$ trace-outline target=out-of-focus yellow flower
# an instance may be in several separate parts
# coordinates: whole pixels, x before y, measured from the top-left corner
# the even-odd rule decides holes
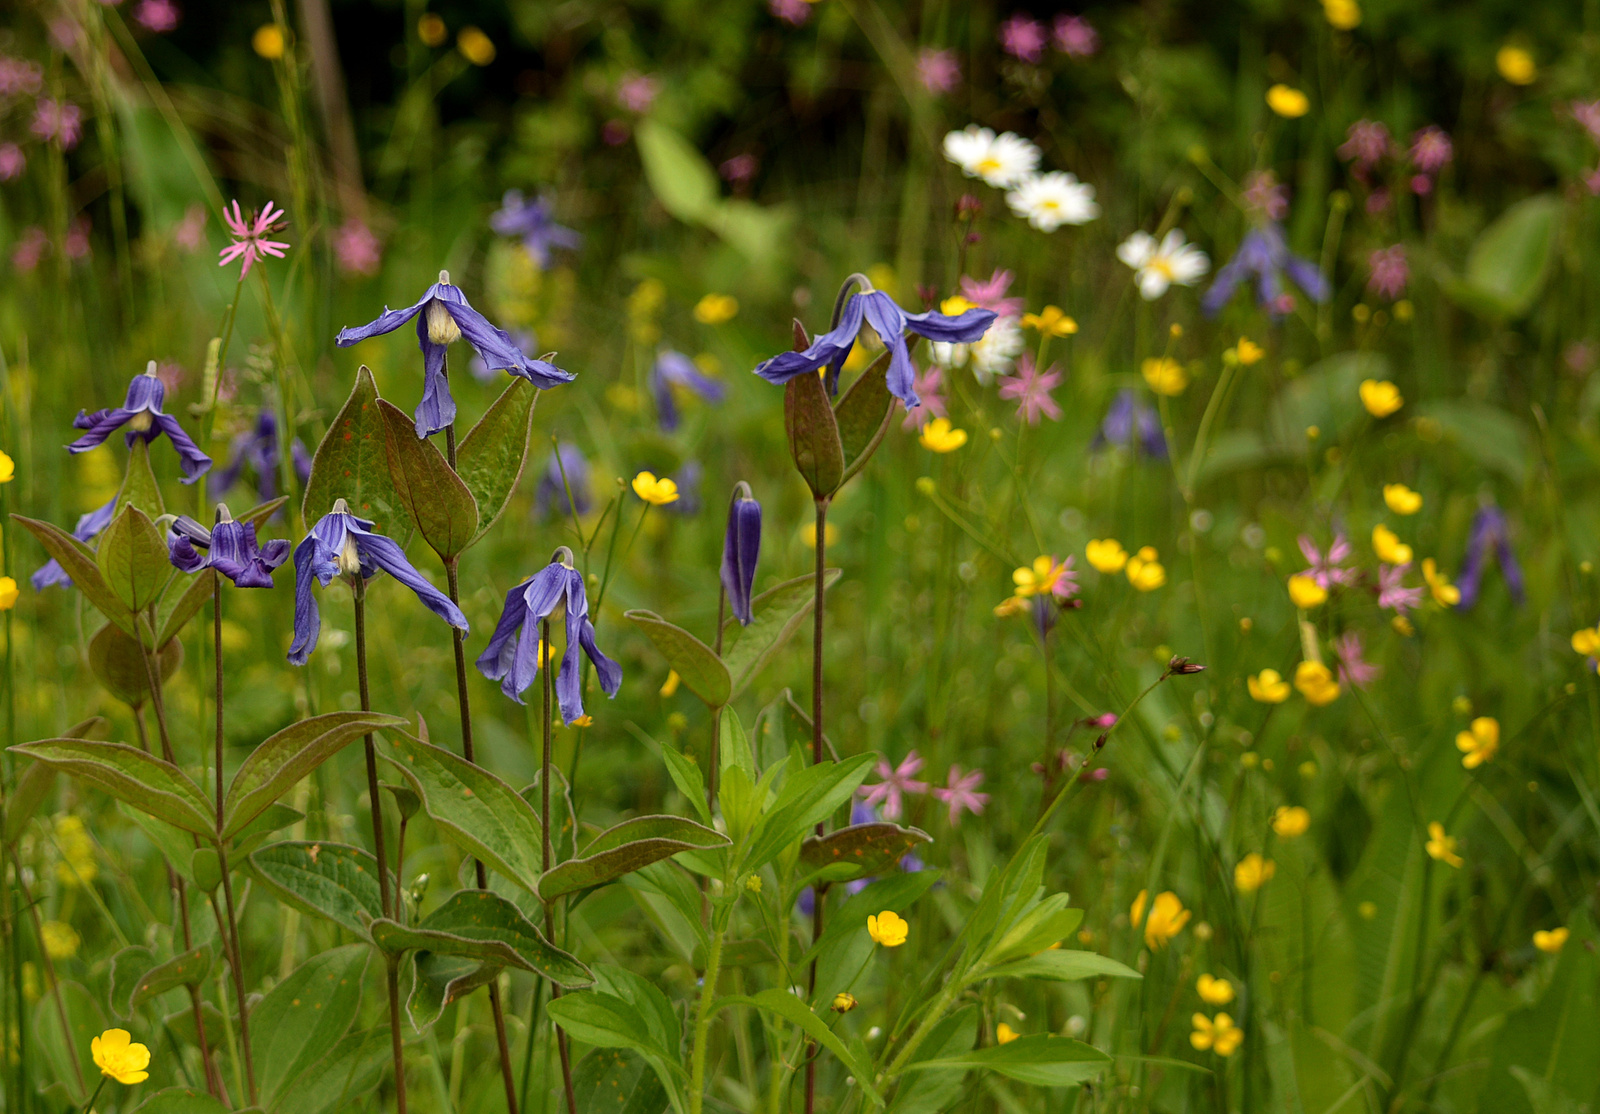
[[[996,1043],[1002,1045],[1018,1039],[1021,1034],[1004,1022],[1000,1022],[997,1026],[996,1031]]]
[[[1158,394],[1168,396],[1181,395],[1189,383],[1188,373],[1178,361],[1169,357],[1144,359],[1141,368],[1143,377],[1152,390]]]
[[[1114,574],[1121,571],[1128,561],[1128,554],[1116,539],[1094,539],[1088,542],[1086,548],[1086,560],[1098,571],[1105,574]]]
[[[55,841],[63,856],[63,860],[56,863],[57,879],[65,886],[72,888],[92,882],[99,875],[94,843],[80,817],[70,814],[59,817],[55,823]]]
[[[1506,44],[1498,50],[1495,57],[1497,71],[1508,82],[1515,85],[1524,86],[1533,83],[1538,75],[1536,62],[1531,52],[1525,48],[1514,44]]]
[[[0,450],[0,484],[11,482],[15,476],[15,464],[12,457]]]
[[[152,1058],[149,1049],[143,1044],[131,1042],[131,1036],[128,1031],[121,1029],[109,1029],[91,1040],[91,1051],[94,1063],[101,1071],[103,1075],[125,1085],[132,1085],[143,1082],[150,1077],[146,1070]]]
[[[641,471],[632,482],[632,489],[644,501],[654,506],[666,505],[678,500],[679,494],[675,481],[670,478],[658,478],[650,471]]]
[[[1407,516],[1417,513],[1423,505],[1423,498],[1419,493],[1400,483],[1383,485],[1383,500],[1392,512]]]
[[[1336,29],[1346,31],[1354,29],[1361,22],[1362,14],[1357,0],[1322,0],[1325,17],[1328,23]]]
[[[1423,574],[1433,599],[1442,607],[1453,607],[1460,602],[1460,590],[1451,584],[1447,576],[1439,570],[1433,558],[1426,558],[1422,563]]]
[[[1198,994],[1205,1003],[1212,1005],[1226,1005],[1235,999],[1235,991],[1230,981],[1220,978],[1215,978],[1208,973],[1203,973],[1197,978],[1196,989]]]
[[[1407,617],[1402,615],[1396,615],[1391,620],[1391,626],[1398,633],[1404,637],[1411,637],[1415,634],[1415,629],[1413,625]]]
[[[9,576],[0,577],[0,611],[13,609],[20,595],[16,580]]]
[[[1016,597],[1027,597],[1051,593],[1060,581],[1069,571],[1066,562],[1057,563],[1051,555],[1041,555],[1034,560],[1031,567],[1020,567],[1014,570],[1013,575]]]
[[[1204,1014],[1196,1012],[1192,1017],[1193,1031],[1190,1037],[1191,1045],[1198,1051],[1212,1050],[1220,1057],[1230,1057],[1244,1040],[1242,1030],[1235,1025],[1229,1014],[1218,1013],[1214,1019],[1208,1019]]]
[[[997,617],[1006,618],[1027,612],[1031,606],[1028,598],[1018,595],[1014,595],[1007,598],[993,608],[993,614]]]
[[[1471,723],[1469,729],[1458,733],[1456,740],[1457,748],[1463,753],[1462,764],[1465,769],[1474,769],[1494,758],[1498,750],[1500,735],[1500,725],[1496,719],[1484,716],[1475,718]]]
[[[678,689],[681,682],[681,678],[677,671],[674,669],[669,671],[667,677],[659,689],[659,695],[665,697],[669,697],[675,694]]]
[[[1250,852],[1236,864],[1234,875],[1236,888],[1243,893],[1250,893],[1257,890],[1275,875],[1276,865],[1272,860],[1266,859],[1258,853]]]
[[[715,325],[727,322],[737,315],[739,304],[734,296],[717,293],[708,293],[699,300],[693,311],[696,320],[703,324]]]
[[[1164,567],[1158,561],[1158,552],[1154,547],[1146,546],[1127,559],[1125,570],[1129,582],[1138,590],[1142,592],[1154,591],[1166,584],[1166,575]]]
[[[284,27],[276,23],[266,23],[257,28],[251,39],[252,48],[257,55],[268,60],[277,60],[284,55],[287,43],[287,35]]]
[[[840,992],[834,996],[831,1007],[833,1011],[843,1014],[854,1010],[858,1004],[856,998],[848,992]]]
[[[1270,109],[1281,117],[1293,119],[1304,116],[1309,110],[1309,100],[1304,92],[1281,83],[1272,86],[1266,93],[1266,101]]]
[[[1290,577],[1288,581],[1288,592],[1297,609],[1308,610],[1319,606],[1328,599],[1328,591],[1314,580],[1310,575],[1297,574]]]
[[[940,302],[939,311],[946,316],[957,316],[975,307],[972,302],[960,295],[953,295]]]
[[[587,713],[571,721],[566,727],[573,728],[586,728],[592,726],[594,722],[593,715]]]
[[[1340,696],[1341,687],[1330,670],[1324,664],[1315,661],[1303,660],[1297,666],[1294,685],[1310,704],[1320,707],[1331,703]]]
[[[1260,703],[1277,704],[1287,700],[1291,692],[1291,686],[1277,671],[1269,668],[1262,670],[1259,674],[1247,676],[1247,688],[1252,699]]]
[[[1571,645],[1573,650],[1580,655],[1589,656],[1600,655],[1600,627],[1579,630],[1574,632],[1571,637]]]
[[[81,943],[81,938],[72,926],[64,922],[52,920],[43,922],[40,927],[40,934],[44,949],[49,958],[54,961],[66,960],[76,955]]]
[[[1149,911],[1149,919],[1145,921],[1146,904],[1148,899],[1147,891],[1140,890],[1130,910],[1130,920],[1133,927],[1138,927],[1144,921],[1146,945],[1152,950],[1158,950],[1165,947],[1173,937],[1177,935],[1190,920],[1191,912],[1183,907],[1182,902],[1173,891],[1165,891],[1157,895]]]
[[[474,65],[481,67],[488,66],[494,59],[497,52],[492,40],[479,28],[470,25],[463,28],[457,38],[457,48],[465,58]]]
[[[1382,418],[1391,415],[1403,406],[1404,400],[1397,387],[1393,382],[1368,379],[1359,384],[1359,393],[1362,404],[1373,417]]]
[[[1379,560],[1392,565],[1403,565],[1412,562],[1414,554],[1411,547],[1401,542],[1396,534],[1382,523],[1374,527],[1372,534],[1373,549]]]
[[[1271,823],[1274,832],[1278,837],[1286,839],[1301,836],[1309,829],[1311,818],[1308,810],[1301,806],[1280,806],[1275,810]]]
[[[886,910],[876,915],[869,915],[867,924],[869,933],[874,942],[886,947],[898,947],[906,942],[909,931],[909,923],[893,911]]]
[[[1028,313],[1023,315],[1021,322],[1024,327],[1035,329],[1042,334],[1057,338],[1064,338],[1078,332],[1078,326],[1074,319],[1056,306],[1048,305],[1037,314]]]
[[[801,535],[803,544],[810,549],[815,549],[817,544],[815,521],[806,523],[802,528]],[[828,522],[825,527],[824,534],[825,545],[831,547],[837,543],[840,536],[838,528],[834,522]]]
[[[967,444],[968,436],[965,430],[954,428],[948,418],[936,418],[922,426],[918,441],[925,448],[938,453],[949,453]]]
[[[1228,349],[1224,352],[1224,358],[1226,362],[1248,367],[1260,361],[1264,356],[1264,349],[1253,342],[1247,337],[1241,336],[1236,346]]]
[[[1458,841],[1446,834],[1442,824],[1438,822],[1430,822],[1427,827],[1429,837],[1425,846],[1428,855],[1435,860],[1442,861],[1455,868],[1462,867],[1464,860],[1454,852]]]
[[[1561,951],[1570,936],[1568,927],[1562,926],[1551,930],[1538,930],[1533,933],[1532,941],[1536,948],[1547,954],[1556,954]]]
[[[443,19],[435,13],[426,13],[418,19],[417,31],[419,39],[428,47],[437,47],[442,45],[448,37],[448,32]]]

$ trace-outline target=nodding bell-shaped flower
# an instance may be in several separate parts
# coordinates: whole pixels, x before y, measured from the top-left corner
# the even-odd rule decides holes
[[[295,665],[303,665],[317,644],[320,632],[320,613],[311,587],[314,579],[325,587],[337,576],[350,580],[358,576],[367,581],[383,570],[410,589],[428,609],[465,634],[470,626],[460,608],[422,576],[407,560],[400,546],[390,538],[371,531],[374,522],[351,515],[345,499],[336,500],[332,510],[319,521],[295,550],[296,589],[295,634],[287,659]]]
[[[183,572],[194,573],[209,566],[241,588],[273,588],[272,571],[284,563],[290,552],[289,541],[281,539],[270,541],[263,547],[258,544],[254,524],[235,521],[226,505],[218,503],[214,527],[210,531],[190,516],[179,516],[169,527],[169,555],[172,564]]]
[[[86,544],[103,532],[113,519],[119,496],[114,496],[105,505],[80,517],[73,532],[73,538]],[[58,561],[52,558],[32,574],[30,581],[35,591],[41,591],[48,586],[73,587],[73,582]]]
[[[704,374],[690,358],[675,350],[663,349],[659,353],[650,373],[649,384],[655,400],[660,427],[669,433],[679,427],[680,416],[673,389],[679,386],[711,404],[721,404],[726,391],[722,383]]]
[[[503,370],[526,379],[544,390],[573,380],[575,376],[542,359],[532,359],[523,353],[508,333],[496,327],[470,306],[459,288],[450,284],[448,271],[440,271],[440,278],[413,307],[388,310],[366,326],[341,328],[335,343],[344,348],[374,336],[391,333],[416,317],[418,341],[425,360],[424,394],[414,414],[417,437],[425,438],[454,423],[456,411],[445,368],[445,352],[450,343],[464,336],[491,370]]]
[[[743,626],[752,622],[751,602],[753,582],[760,548],[762,516],[761,505],[754,499],[748,483],[740,481],[735,487],[730,506],[720,573],[722,585],[729,599],[732,612]]]
[[[239,433],[233,440],[230,447],[231,460],[225,468],[213,473],[209,481],[210,492],[214,498],[226,494],[249,465],[256,478],[257,491],[262,502],[267,502],[276,497],[280,454],[276,418],[270,409],[262,408],[253,426]],[[291,445],[292,463],[302,485],[309,481],[312,459],[300,438],[295,438]]]
[[[174,416],[161,412],[166,388],[156,374],[156,361],[148,362],[147,371],[131,380],[123,407],[99,410],[91,414],[81,410],[72,425],[87,432],[66,447],[74,455],[98,447],[116,430],[126,427],[125,442],[130,448],[136,437],[148,443],[164,433],[179,455],[185,484],[196,482],[211,466],[211,458],[199,450]]]
[[[589,616],[583,576],[573,568],[571,551],[563,546],[557,550],[548,566],[507,593],[504,610],[489,643],[475,664],[482,674],[501,683],[502,693],[519,703],[525,703],[521,694],[534,684],[540,667],[540,623],[546,620],[565,621],[566,648],[554,683],[564,724],[570,724],[584,715],[580,674],[580,647],[596,667],[601,687],[608,697],[614,697],[622,681],[622,668],[599,651]]]

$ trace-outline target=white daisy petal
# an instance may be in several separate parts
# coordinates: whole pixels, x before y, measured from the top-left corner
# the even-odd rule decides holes
[[[1032,226],[1046,232],[1054,231],[1064,224],[1083,224],[1099,216],[1099,207],[1094,200],[1094,188],[1077,180],[1074,175],[1062,172],[1050,172],[1025,179],[1007,195],[1007,201],[1016,215],[1027,219]]]

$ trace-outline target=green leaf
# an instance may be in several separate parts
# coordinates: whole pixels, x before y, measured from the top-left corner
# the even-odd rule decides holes
[[[1105,977],[1142,979],[1138,972],[1117,961],[1097,953],[1080,950],[1061,948],[1043,951],[1032,956],[990,968],[982,973],[982,979],[1005,978],[1032,978],[1053,981],[1074,981],[1093,978]]]
[[[728,996],[715,1003],[717,1007],[735,1004],[747,1004],[774,1014],[798,1026],[811,1038],[821,1044],[834,1054],[852,1075],[865,1094],[878,1106],[883,1106],[883,1098],[873,1083],[874,1075],[870,1064],[860,1061],[826,1022],[805,1003],[788,991],[776,987],[751,996]]]
[[[95,677],[113,697],[134,708],[140,708],[150,697],[150,686],[143,653],[138,643],[113,623],[107,623],[91,637],[88,648],[88,660]],[[162,683],[169,681],[181,666],[184,656],[183,644],[175,639],[165,643],[158,657],[158,666]]]
[[[785,426],[794,463],[817,501],[831,496],[843,481],[845,463],[839,428],[820,376],[807,373],[795,376],[786,384],[784,404]]]
[[[117,801],[116,809],[144,832],[172,869],[192,885],[195,881],[190,873],[190,859],[194,844],[193,834],[150,816],[124,801]]]
[[[831,912],[823,936],[795,968],[799,970],[815,960],[817,977],[812,1005],[820,1010],[838,992],[851,989],[855,981],[866,972],[876,946],[867,928],[867,918],[888,909],[905,915],[941,876],[939,871],[895,872],[870,884],[849,898],[836,912]]]
[[[376,730],[394,727],[406,722],[398,717],[377,712],[343,711],[321,715],[297,722],[266,739],[244,760],[230,785],[225,800],[225,837],[232,837],[244,829],[282,795],[349,742]]]
[[[702,821],[709,824],[711,819],[706,800],[706,785],[699,767],[691,760],[669,744],[658,744],[669,774],[677,788],[683,794]]]
[[[117,1017],[125,1020],[131,1017],[132,1009],[129,1000],[137,984],[157,963],[155,952],[149,947],[142,945],[131,945],[121,949],[112,956],[110,963],[108,1000],[113,1014]]]
[[[195,576],[176,580],[163,595],[157,607],[155,644],[163,647],[180,633],[187,624],[214,595],[215,571],[207,567]]]
[[[308,914],[330,920],[366,939],[370,922],[383,916],[377,861],[372,853],[357,847],[335,843],[290,841],[265,846],[249,854],[249,865],[266,888],[286,904]]]
[[[146,971],[133,985],[129,996],[127,1017],[145,1003],[181,986],[198,985],[209,975],[215,958],[210,947],[201,946],[179,955]]]
[[[174,572],[163,536],[146,514],[135,506],[122,507],[100,538],[96,558],[103,579],[127,610],[138,612],[153,604]]]
[[[274,833],[303,819],[305,814],[287,805],[275,803],[233,837],[229,854],[243,858],[262,845]]]
[[[58,771],[50,764],[35,762],[25,767],[19,775],[11,792],[4,803],[4,839],[7,844],[16,842],[24,832],[27,824],[54,787]],[[101,742],[108,737],[111,727],[110,721],[101,716],[93,716],[69,728],[62,737]]]
[[[59,738],[21,744],[9,749],[49,764],[169,824],[208,838],[215,838],[213,806],[194,782],[180,768],[126,744]]]
[[[730,767],[737,767],[743,770],[753,783],[759,778],[749,738],[735,710],[729,707],[724,709],[719,718],[719,758],[721,770],[726,770]]]
[[[802,844],[801,863],[811,871],[829,870],[828,881],[848,881],[896,868],[900,860],[919,844],[931,842],[932,837],[919,829],[902,827],[888,822],[872,822],[838,829],[822,837],[810,836]]]
[[[538,894],[546,903],[566,894],[604,884],[649,864],[684,851],[726,847],[730,842],[727,836],[682,817],[659,815],[634,818],[623,822],[601,834],[583,851],[582,857],[559,864],[540,879]]]
[[[391,1063],[391,1035],[387,1025],[348,1033],[324,1056],[311,1065],[281,1097],[271,1114],[320,1114],[337,1109],[348,1109],[356,1102],[374,1093]]]
[[[457,456],[458,474],[475,500],[480,519],[472,543],[482,538],[502,514],[514,491],[525,467],[533,413],[540,391],[528,380],[512,375],[509,385],[461,443]]]
[[[502,964],[482,961],[467,957],[419,950],[414,957],[415,978],[407,1006],[412,1025],[422,1032],[436,1023],[447,1005],[494,981],[503,969]]]
[[[1466,266],[1462,293],[1467,303],[1497,316],[1516,318],[1530,310],[1545,282],[1559,241],[1562,201],[1556,194],[1542,194],[1524,199],[1512,206],[1481,233],[1471,249]]]
[[[117,507],[122,508],[132,506],[139,509],[152,519],[158,518],[166,512],[158,484],[150,466],[148,444],[141,438],[136,438],[130,450],[124,479],[117,497]]]
[[[548,1007],[551,1016],[573,1037],[600,1048],[632,1048],[642,1053],[667,1091],[675,1110],[683,1109],[682,1088],[688,1077],[683,1067],[682,1034],[677,1012],[659,988],[648,980],[629,971],[610,965],[596,965],[596,989],[554,999]]]
[[[156,1092],[137,1107],[134,1114],[227,1114],[228,1108],[207,1093],[184,1087],[172,1087]]]
[[[213,893],[222,884],[222,877],[220,857],[216,849],[211,846],[202,845],[193,849],[190,854],[190,869],[187,875],[192,878],[199,889],[207,893]]]
[[[891,1114],[919,1114],[926,1111],[951,1109],[963,1090],[964,1069],[947,1069],[942,1071],[920,1072],[899,1082],[889,1109]],[[959,1055],[970,1051],[975,1041],[978,1027],[977,1006],[968,1005],[951,1013],[937,1024],[915,1053],[912,1062]]]
[[[710,707],[715,708],[727,703],[731,690],[729,671],[713,650],[688,631],[674,625],[649,610],[629,610],[623,615],[647,635],[687,686]]]
[[[279,496],[263,503],[258,504],[235,516],[237,522],[259,525],[268,519],[289,501],[287,496]]]
[[[723,661],[732,679],[730,699],[737,697],[782,647],[812,612],[815,600],[814,576],[808,575],[784,582],[756,596],[752,601],[752,623],[743,627],[735,620],[729,620],[724,633]],[[826,569],[824,575],[824,590],[832,586],[842,575],[841,569]]]
[[[456,843],[529,892],[535,894],[542,865],[542,829],[540,819],[533,807],[499,778],[451,753],[397,730],[385,733],[396,756],[392,762],[422,799],[427,813]]]
[[[1097,1078],[1111,1062],[1111,1057],[1092,1046],[1078,1041],[1046,1034],[1037,1034],[1019,1038],[1002,1045],[991,1046],[952,1056],[913,1062],[906,1066],[905,1071],[955,1068],[989,1070],[1034,1086],[1071,1086]]]
[[[264,1106],[275,1107],[290,1095],[299,1077],[326,1054],[348,1031],[359,1013],[363,977],[370,953],[364,944],[350,944],[314,955],[274,987],[250,1012],[251,1047]]]
[[[886,372],[893,353],[885,350],[857,379],[838,401],[834,409],[846,466],[840,487],[860,472],[882,441],[896,412],[896,400],[887,387]],[[908,342],[908,350],[913,350],[919,338],[913,335]]]
[[[353,390],[317,449],[303,499],[302,511],[305,522],[311,525],[329,512],[338,498],[345,499],[354,514],[374,522],[374,531],[400,539],[398,532],[407,521],[404,508],[390,476],[384,427],[378,408],[379,395],[370,370],[364,364],[358,370]]]
[[[463,890],[454,894],[413,928],[385,919],[373,921],[371,936],[378,946],[389,953],[420,950],[465,957],[540,974],[563,987],[588,986],[594,975],[576,958],[550,944],[535,925],[508,900],[488,890]]]
[[[704,157],[683,135],[652,118],[639,121],[635,134],[646,177],[654,194],[669,214],[688,223],[702,224],[709,219],[718,206],[720,193],[715,173]]]
[[[92,605],[127,634],[133,636],[136,630],[133,616],[102,575],[94,552],[70,534],[48,523],[13,514],[12,519],[26,528],[37,538],[50,557],[56,560]]]
[[[1529,465],[1534,455],[1529,449],[1533,441],[1524,425],[1504,409],[1468,399],[1430,401],[1416,407],[1416,415],[1432,419],[1438,423],[1448,441],[1485,468],[1498,472],[1519,486],[1526,481]]]
[[[584,1057],[573,1069],[573,1085],[577,1108],[587,1114],[662,1114],[669,1106],[668,1095],[647,1060],[634,1050],[623,1048],[597,1048]]]
[[[377,405],[385,428],[385,441],[391,477],[400,500],[409,512],[423,538],[442,560],[448,560],[463,551],[478,534],[480,514],[476,501],[468,487],[451,469],[443,456],[430,440],[417,438],[413,418],[381,398]]]
[[[868,773],[875,756],[869,753],[853,757],[837,763],[827,761],[804,768],[786,777],[777,799],[763,817],[752,834],[742,871],[757,870],[789,845],[802,839],[807,832],[850,798]]]

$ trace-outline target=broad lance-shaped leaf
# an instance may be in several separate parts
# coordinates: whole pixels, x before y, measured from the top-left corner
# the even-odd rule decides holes
[[[982,979],[1009,977],[1042,979],[1052,981],[1074,981],[1098,977],[1143,978],[1137,971],[1111,958],[1094,952],[1065,948],[1044,950],[1032,956],[990,968],[982,973]]]
[[[136,985],[157,963],[156,954],[151,948],[143,945],[128,945],[117,952],[111,957],[108,998],[113,1014],[122,1019],[128,1019],[131,1014],[129,999]]]
[[[138,643],[114,624],[107,623],[91,637],[88,648],[89,665],[96,678],[112,696],[133,708],[139,708],[150,698],[151,690],[145,656]],[[164,644],[158,656],[159,674],[163,684],[176,674],[185,657],[182,642],[174,639]]]
[[[215,838],[213,807],[199,788],[180,768],[126,744],[59,738],[21,744],[9,749],[49,764],[164,822],[208,838]]]
[[[226,796],[224,836],[231,837],[243,829],[281,796],[338,750],[355,739],[379,729],[390,728],[405,722],[398,717],[376,712],[349,711],[329,713],[298,722],[268,738],[249,755],[236,773]]]
[[[892,354],[886,351],[875,360],[840,398],[834,408],[846,467],[840,483],[841,487],[860,472],[882,441],[896,412],[896,401],[887,388],[886,373]],[[913,351],[920,338],[915,335],[908,339],[908,351]]]
[[[162,1089],[143,1101],[137,1109],[139,1114],[228,1114],[229,1109],[217,1099],[202,1090],[179,1086]]]
[[[540,391],[528,380],[513,376],[505,390],[460,444],[457,457],[458,474],[475,499],[480,518],[472,543],[482,538],[502,514],[519,481],[525,466],[531,429],[532,416]]]
[[[360,936],[367,937],[370,922],[383,916],[377,860],[373,854],[361,848],[336,843],[289,841],[264,846],[249,855],[248,863],[265,888],[285,903],[308,914],[328,919]],[[397,885],[391,875],[391,887]]]
[[[1018,1038],[1005,1044],[991,1046],[958,1055],[912,1062],[904,1070],[909,1071],[957,1068],[989,1070],[1034,1086],[1071,1086],[1097,1078],[1112,1061],[1109,1055],[1085,1043],[1048,1034],[1037,1034]]]
[[[4,802],[3,836],[6,844],[15,843],[22,835],[35,812],[54,787],[58,770],[48,763],[35,762],[27,765],[18,777],[9,796]],[[108,737],[111,727],[110,721],[101,716],[93,716],[69,728],[61,737],[101,742]]]
[[[165,510],[158,483],[151,469],[149,458],[148,444],[141,439],[136,439],[130,450],[124,479],[117,497],[117,509],[132,506],[138,508],[153,520],[164,514]]]
[[[210,972],[214,961],[214,956],[209,946],[201,946],[179,955],[146,971],[133,986],[129,997],[127,1015],[131,1016],[141,1005],[171,990],[184,986],[201,984]]]
[[[462,956],[448,955],[427,951],[418,951],[414,958],[415,979],[407,1005],[412,1024],[419,1030],[424,1031],[436,1023],[446,1006],[477,989],[494,981],[503,969],[502,965]]]
[[[230,857],[237,857],[238,865],[243,865],[243,859],[264,843],[270,835],[305,818],[303,812],[281,803],[274,803],[248,825],[233,836],[229,851]]]
[[[717,1000],[715,1008],[737,1004],[749,1005],[774,1014],[797,1025],[810,1037],[831,1051],[849,1071],[867,1096],[878,1106],[883,1106],[883,1099],[872,1082],[874,1078],[870,1063],[860,1060],[833,1029],[804,1002],[787,990],[772,988],[751,996],[730,996]]]
[[[816,499],[821,500],[831,497],[843,481],[845,463],[839,428],[820,376],[801,373],[788,381],[785,390],[785,424],[794,463]]]
[[[385,734],[396,756],[390,760],[422,798],[427,813],[453,841],[531,893],[537,893],[537,882],[542,866],[542,825],[535,809],[500,778],[452,753],[399,731],[390,731]]]
[[[912,852],[918,844],[931,842],[932,837],[919,829],[902,827],[888,822],[872,822],[838,829],[822,837],[810,836],[802,844],[801,863],[811,871],[828,871],[828,881],[846,881],[877,874],[895,868],[903,857]]]
[[[49,523],[13,514],[12,519],[26,528],[36,537],[49,555],[57,561],[90,603],[132,638],[136,630],[134,617],[102,575],[94,552],[67,532]]]
[[[563,895],[603,884],[679,852],[729,846],[730,841],[726,835],[682,817],[660,815],[634,818],[623,822],[601,834],[577,858],[557,865],[540,879],[539,896],[547,902]]]
[[[353,1096],[374,1094],[392,1064],[391,1033],[387,1023],[369,1029],[349,1032],[322,1057],[304,1072],[269,1114],[335,1114],[349,1108]]]
[[[647,610],[629,610],[623,616],[639,627],[650,638],[685,684],[708,705],[714,708],[727,704],[731,691],[731,679],[728,669],[712,650],[692,634]]]
[[[729,620],[724,631],[723,662],[731,678],[730,699],[737,698],[810,615],[815,601],[814,577],[809,575],[786,581],[752,599],[752,623],[741,627],[736,620]],[[842,576],[842,569],[825,569],[824,589],[830,588]]]
[[[301,507],[306,524],[313,524],[330,511],[337,499],[344,498],[356,516],[374,521],[374,530],[403,542],[409,520],[390,476],[383,423],[377,405],[379,398],[373,375],[364,364],[358,370],[353,390],[317,449]]]
[[[622,1048],[597,1048],[587,1055],[573,1068],[573,1084],[577,1108],[587,1114],[664,1114],[669,1105],[668,1095],[647,1060],[638,1051]]]
[[[261,1096],[267,1108],[277,1107],[290,1093],[297,1079],[319,1060],[347,1033],[359,1013],[363,977],[371,951],[363,944],[350,944],[314,955],[274,987],[250,1012],[251,1045]]]
[[[549,943],[538,929],[507,899],[486,890],[459,890],[413,928],[385,918],[371,924],[371,937],[379,947],[392,955],[416,949],[463,957],[541,974],[563,987],[584,987],[593,982],[593,974],[579,960]]]
[[[865,778],[874,759],[872,754],[862,754],[836,763],[827,761],[806,767],[787,776],[777,799],[761,819],[752,835],[742,869],[749,871],[758,869],[790,844],[802,839],[815,824],[824,819],[851,797]]]
[[[216,573],[207,567],[195,576],[177,579],[163,595],[157,607],[155,626],[157,632],[154,644],[165,647],[213,597]]]
[[[144,512],[135,506],[120,507],[116,516],[101,536],[96,554],[96,561],[105,582],[128,611],[138,612],[154,603],[174,572],[163,535]]]
[[[476,501],[466,485],[451,469],[443,456],[431,441],[416,437],[414,419],[381,398],[377,405],[384,424],[385,442],[391,477],[400,500],[409,512],[423,538],[443,560],[459,555],[478,533],[480,514]]]

